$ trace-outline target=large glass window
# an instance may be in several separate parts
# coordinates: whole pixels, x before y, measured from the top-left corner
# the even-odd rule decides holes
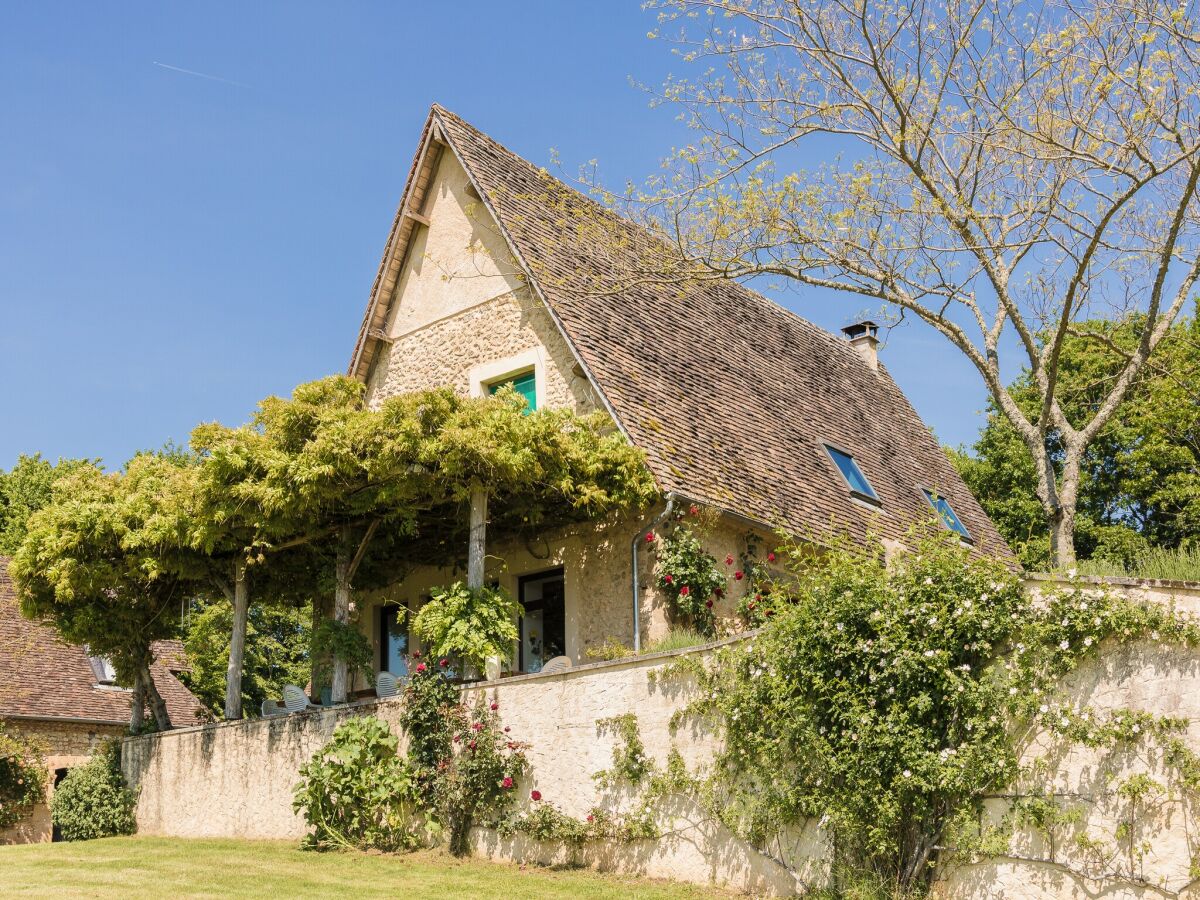
[[[492,383],[488,386],[489,393],[494,394],[506,385],[511,385],[518,394],[525,398],[526,402],[525,413],[533,412],[537,407],[536,384],[535,372],[531,370],[524,373]]]
[[[844,451],[826,444],[825,449],[836,466],[849,487],[852,494],[879,504],[878,497],[852,455]]]
[[[547,661],[565,653],[565,624],[564,581],[563,573],[561,569],[551,572],[520,579],[520,599],[525,611],[520,624],[519,669],[525,672],[538,672]]]
[[[946,527],[955,532],[965,539],[970,540],[969,533],[956,514],[948,500],[935,492],[928,489],[922,489],[926,498]]]
[[[407,676],[408,672],[407,662],[408,646],[408,621],[407,610],[400,606],[390,605],[382,608],[380,615],[380,627],[381,669],[399,677]]]

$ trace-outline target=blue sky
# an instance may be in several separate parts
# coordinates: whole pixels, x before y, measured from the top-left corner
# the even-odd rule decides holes
[[[663,44],[645,38],[654,21],[638,1],[460,3],[10,3],[0,33],[0,366],[0,468],[9,468],[20,452],[99,457],[115,468],[136,450],[185,441],[192,426],[205,420],[245,421],[257,399],[322,375],[344,371],[419,131],[431,101],[441,102],[526,157],[546,165],[556,149],[567,172],[595,157],[610,185],[644,177],[685,134],[669,110],[652,109],[630,78],[654,84],[680,65]],[[883,359],[925,420],[949,444],[972,440],[978,429],[985,395],[973,371],[936,335],[920,325],[894,330]],[[775,298],[826,328],[837,329],[860,311],[855,301],[790,291]]]

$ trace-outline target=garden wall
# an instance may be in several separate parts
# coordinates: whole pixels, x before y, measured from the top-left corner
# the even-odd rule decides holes
[[[1018,826],[1002,854],[946,872],[938,893],[952,898],[1188,897],[1199,839],[1194,806],[1176,787],[1159,751],[1150,746],[1105,751],[1060,745],[1051,735],[1035,735],[1027,742],[1026,759],[1041,758],[1045,768],[1031,790],[1052,795],[1071,815],[1050,832]],[[214,725],[125,740],[125,774],[139,790],[138,820],[141,833],[190,837],[211,836],[298,839],[305,829],[290,807],[298,768],[323,746],[338,723],[353,715],[373,714],[395,725],[400,701],[391,700],[266,720]],[[645,744],[661,764],[673,743],[693,770],[711,759],[712,737],[685,728],[671,736],[668,721],[696,690],[687,682],[652,683],[647,675],[680,654],[670,653],[578,667],[564,674],[523,676],[468,689],[469,696],[498,700],[502,719],[516,739],[530,743],[531,776],[522,793],[534,788],[566,813],[582,817],[595,804],[620,812],[631,807],[632,798],[606,793],[591,776],[610,766],[616,735],[598,725],[600,719],[635,712]],[[756,893],[787,894],[821,878],[821,846],[809,830],[772,849],[771,856],[792,861],[797,876],[683,804],[663,812],[661,840],[584,849],[574,861],[611,870],[697,882],[713,882]],[[1192,751],[1200,751],[1200,652],[1149,643],[1113,647],[1072,675],[1067,685],[1066,702],[1099,711],[1135,710],[1189,720],[1183,738]],[[503,859],[569,861],[563,850],[480,831],[474,836],[477,853]],[[1140,583],[1115,585],[1138,597],[1173,603],[1192,612],[1200,611],[1200,586]],[[1133,773],[1147,774],[1160,788],[1131,799],[1119,786]],[[999,823],[1016,797],[989,800],[987,819]],[[1040,578],[1029,585],[1034,590],[1050,589],[1052,582]]]

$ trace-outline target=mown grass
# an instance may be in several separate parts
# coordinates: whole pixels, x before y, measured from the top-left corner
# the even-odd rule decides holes
[[[606,875],[580,869],[556,869],[498,864],[474,859],[460,860],[434,851],[405,855],[304,852],[294,842],[151,838],[132,837],[67,844],[0,846],[0,895],[5,897],[174,898],[321,898],[326,897],[391,898],[409,896],[444,898],[573,898],[577,900],[614,900],[627,897],[661,900],[729,896],[721,892],[665,882]]]
[[[1128,564],[1104,560],[1088,560],[1079,562],[1076,567],[1078,574],[1089,576],[1111,576],[1200,582],[1200,546],[1189,549],[1184,548],[1172,549],[1153,548],[1141,554]]]

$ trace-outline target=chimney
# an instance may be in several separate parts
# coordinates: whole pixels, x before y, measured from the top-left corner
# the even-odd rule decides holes
[[[873,370],[878,370],[878,347],[879,341],[877,337],[878,325],[870,320],[866,320],[845,327],[841,330],[847,337],[850,343],[858,352]]]

